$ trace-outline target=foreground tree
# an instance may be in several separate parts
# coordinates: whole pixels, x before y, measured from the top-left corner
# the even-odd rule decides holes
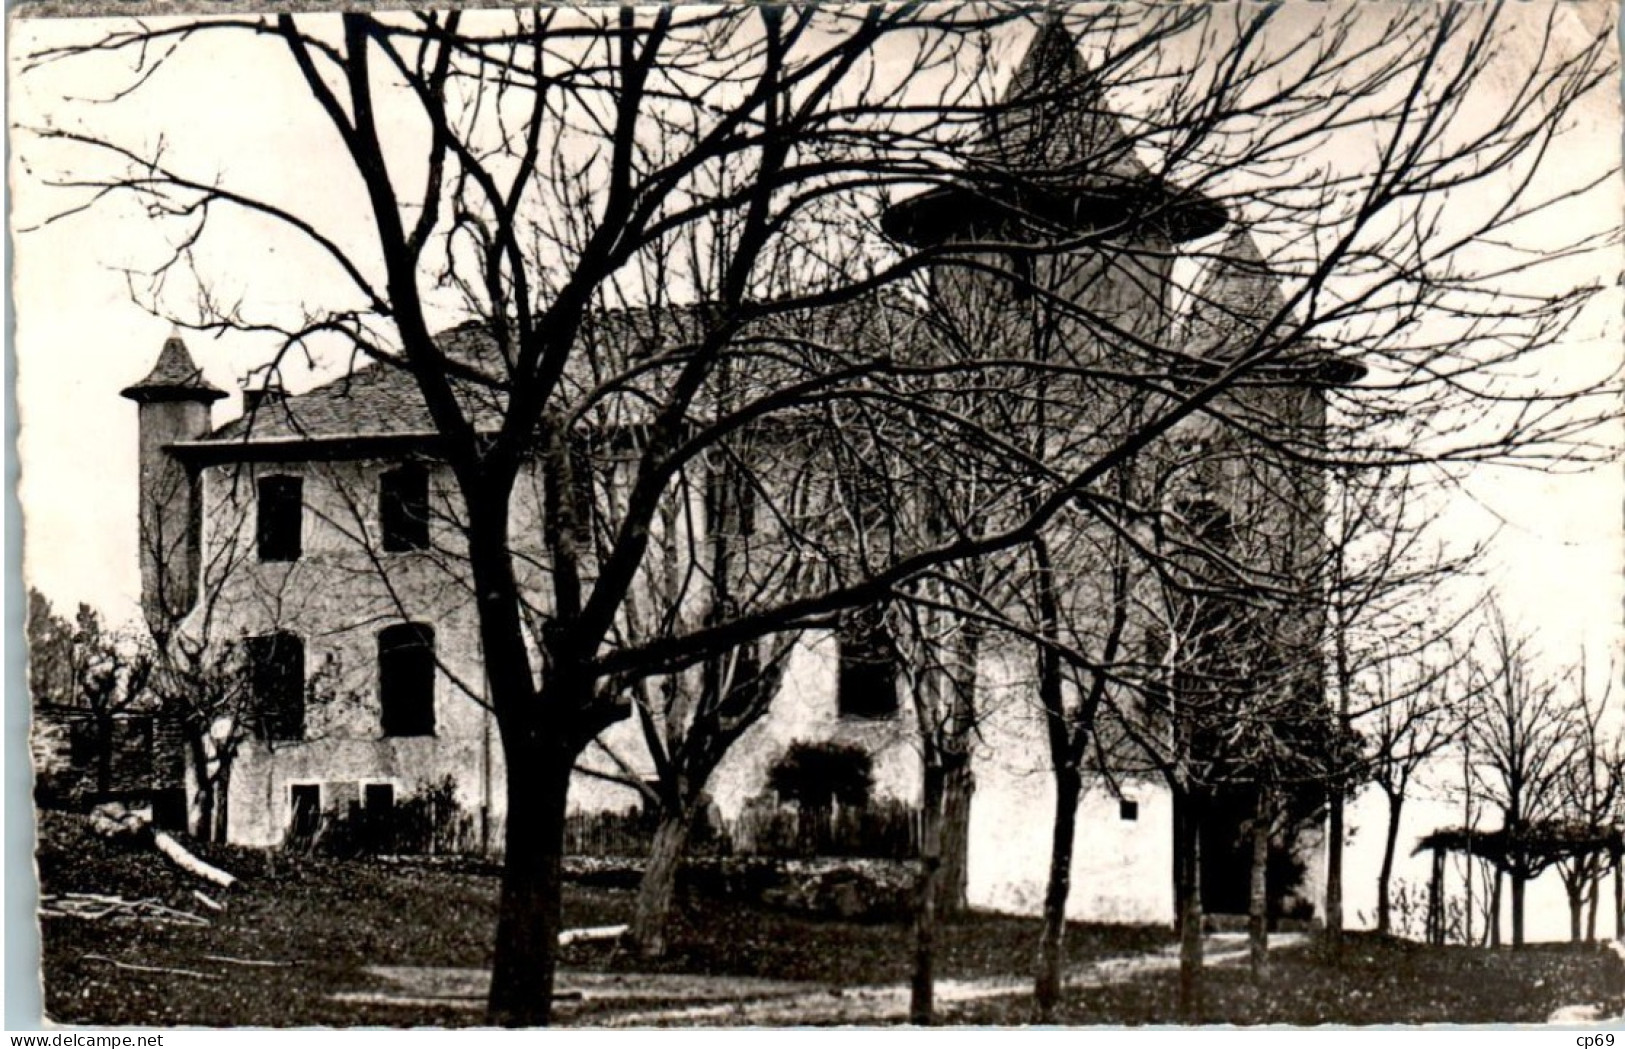
[[[1333,792],[1329,806],[1325,900],[1326,929],[1335,950],[1343,928],[1343,853],[1346,835],[1345,806],[1363,782],[1374,781],[1389,800],[1389,834],[1398,835],[1398,818],[1416,772],[1452,739],[1448,710],[1466,701],[1439,686],[1460,657],[1451,658],[1450,638],[1473,612],[1450,612],[1437,597],[1447,583],[1469,572],[1483,550],[1481,543],[1464,546],[1430,534],[1427,507],[1439,498],[1438,477],[1413,469],[1333,472],[1325,575],[1328,682],[1343,730],[1361,730],[1367,745],[1356,767],[1346,770],[1343,788]],[[1379,881],[1378,926],[1388,931],[1387,903],[1394,845],[1388,847]]]
[[[1565,113],[1611,75],[1607,36],[1545,48],[1514,71],[1507,105],[1471,106],[1494,76],[1501,11],[1457,6],[1313,12],[1314,33],[1269,32],[1278,9],[1080,11],[1075,32],[1109,55],[1099,82],[1151,95],[1124,134],[1050,136],[1033,97],[1013,121],[984,101],[990,42],[1015,13],[929,8],[767,8],[217,19],[86,30],[77,42],[40,48],[30,67],[136,56],[134,81],[109,106],[137,105],[164,68],[213,40],[266,44],[283,62],[278,89],[309,103],[358,194],[349,221],[147,142],[123,139],[95,107],[84,120],[41,121],[30,145],[74,154],[67,175],[42,177],[92,200],[129,192],[178,232],[156,289],[193,327],[276,334],[276,358],[323,339],[412,378],[453,478],[485,672],[506,760],[509,820],[489,1012],[497,1024],[546,1022],[557,953],[563,824],[570,772],[588,742],[630,710],[627,690],[788,631],[827,626],[939,569],[1020,547],[1072,506],[1100,512],[1131,537],[1144,518],[1117,510],[1102,483],[1182,422],[1204,412],[1231,428],[1248,424],[1222,401],[1230,389],[1301,367],[1305,336],[1363,355],[1377,374],[1344,441],[1288,447],[1304,461],[1416,461],[1568,450],[1574,390],[1520,388],[1514,364],[1558,339],[1594,290],[1582,285],[1537,300],[1516,290],[1541,263],[1595,246],[1584,233],[1525,255],[1536,222],[1593,186],[1591,178],[1536,179]],[[887,462],[974,462],[981,504],[955,507],[977,529],[891,528],[815,510],[784,529],[800,553],[829,562],[790,593],[769,589],[682,630],[616,638],[630,599],[648,579],[661,514],[707,454],[750,426],[849,425],[860,408],[889,448],[945,452]],[[887,324],[861,323],[814,340],[781,328],[783,318],[865,297],[920,273],[994,275],[1003,288],[1050,260],[1075,271],[1064,299],[1037,290],[1088,332],[1091,350],[1075,361],[1033,362],[997,343],[943,364]],[[1161,313],[1173,244],[1218,229],[1225,208],[1175,189],[1180,180],[1272,232],[1290,291],[1219,359],[1189,349],[1141,317]],[[328,292],[283,316],[236,305],[195,271],[221,215],[236,210],[295,238],[325,269]],[[1064,455],[951,410],[973,388],[1020,398],[1038,375],[1083,375],[1142,405],[1128,426],[1115,417]],[[581,434],[613,434],[599,449],[616,498],[596,501],[579,482]],[[442,319],[474,322],[490,341],[482,355],[452,354],[434,334]],[[1496,401],[1515,405],[1463,439],[1450,438],[1460,411]],[[888,221],[889,243],[874,226],[887,195],[937,183]],[[633,341],[595,330],[616,309],[650,321]],[[965,142],[1014,141],[997,167]],[[1036,101],[1079,107],[1075,79]],[[540,513],[517,514],[524,489],[541,493]],[[1051,29],[1042,46],[1076,51],[1076,40]],[[1137,39],[1189,42],[1190,48],[1124,46]],[[941,219],[972,218],[948,236]]]

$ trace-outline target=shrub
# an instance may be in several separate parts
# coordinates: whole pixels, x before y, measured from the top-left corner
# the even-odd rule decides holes
[[[873,790],[873,769],[871,756],[861,747],[831,742],[795,742],[771,766],[768,773],[768,786],[782,801],[792,803],[804,810],[829,811],[837,801],[843,806],[860,807],[867,805]]]

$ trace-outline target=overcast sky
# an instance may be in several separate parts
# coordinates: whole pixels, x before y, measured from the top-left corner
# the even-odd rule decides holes
[[[20,454],[28,579],[60,606],[88,600],[117,622],[137,615],[135,407],[117,393],[148,370],[170,326],[132,304],[123,269],[150,267],[164,255],[163,231],[127,201],[112,201],[38,231],[14,233]],[[139,143],[164,138],[171,160],[204,173],[225,172],[272,197],[314,206],[316,217],[364,238],[364,227],[340,219],[365,213],[355,178],[333,159],[336,142],[300,96],[289,63],[256,61],[264,45],[224,38],[188,54],[144,89],[141,107],[124,107],[122,130]],[[1582,641],[1595,648],[1617,649],[1621,611],[1621,507],[1625,494],[1618,469],[1573,476],[1488,469],[1471,478],[1465,495],[1440,512],[1442,527],[1467,535],[1501,529],[1491,562],[1507,601],[1560,660]],[[204,257],[227,275],[223,294],[241,295],[250,314],[283,310],[334,286],[333,274],[262,224],[236,218],[228,257]],[[13,77],[11,101],[14,124],[69,124],[88,111],[81,99],[100,97],[128,77],[127,69],[105,64],[106,82],[91,81],[94,62]],[[266,343],[238,334],[225,339],[187,338],[194,356],[214,383],[231,391],[266,353]],[[31,226],[68,199],[39,189],[34,174],[60,160],[21,142],[13,174],[15,227]],[[1618,158],[1619,108],[1603,100],[1584,111],[1568,148],[1599,157]],[[9,39],[14,57],[45,44],[98,32],[95,22],[14,21]],[[1609,343],[1572,346],[1571,358],[1579,368],[1619,349],[1617,326]],[[297,388],[344,366],[337,355],[290,379]],[[1575,29],[1606,16],[1607,4],[1573,5]],[[232,409],[230,400],[216,407],[217,423]]]

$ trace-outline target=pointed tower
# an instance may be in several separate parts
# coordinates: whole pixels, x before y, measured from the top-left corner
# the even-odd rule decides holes
[[[1100,79],[1086,66],[1071,33],[1064,26],[1064,11],[1056,10],[1047,15],[1017,67],[999,105],[984,117],[981,133],[972,150],[969,163],[996,180],[1001,176],[1070,195],[1068,191],[1137,184],[1149,178],[1149,170],[1137,159],[1117,117],[1106,108]]]
[[[1173,244],[1218,231],[1227,219],[1223,208],[1203,196],[1174,186],[1153,174],[1135,154],[1134,142],[1106,105],[1101,79],[1086,65],[1060,9],[1045,16],[998,104],[991,106],[963,151],[964,163],[950,181],[893,205],[882,217],[882,229],[895,240],[922,248],[989,242],[1015,246],[1000,255],[986,252],[979,262],[1008,269],[1010,278],[967,276],[963,267],[941,267],[940,297],[972,322],[1033,284],[1070,299],[1109,325],[1141,338],[1159,340],[1167,333],[1166,297]],[[1092,240],[1087,248],[1060,248],[1084,238]]]
[[[1212,361],[1230,360],[1244,350],[1265,325],[1283,309],[1285,303],[1278,277],[1269,270],[1250,232],[1238,226],[1227,238],[1195,289],[1189,311],[1184,349],[1191,354]]]
[[[138,404],[140,483],[140,556],[143,610],[153,634],[162,644],[195,603],[200,569],[201,511],[198,477],[175,458],[169,445],[200,437],[209,432],[211,404],[227,395],[206,381],[179,336],[172,334],[166,341],[153,369],[143,380],[122,390],[120,394]]]
[[[1265,260],[1250,231],[1237,226],[1207,266],[1207,272],[1197,286],[1189,304],[1182,348],[1191,355],[1215,363],[1231,360],[1248,349],[1253,340],[1286,306],[1280,277]],[[1346,385],[1361,380],[1368,371],[1360,362],[1337,356],[1315,340],[1303,339],[1277,356],[1275,365],[1266,372],[1275,376],[1278,385],[1296,385],[1307,388]],[[1280,338],[1290,334],[1290,327],[1280,329]]]

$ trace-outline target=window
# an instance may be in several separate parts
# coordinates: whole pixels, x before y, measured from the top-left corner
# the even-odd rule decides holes
[[[303,515],[302,478],[291,476],[278,475],[259,478],[257,485],[257,544],[260,561],[287,562],[299,560],[302,550],[302,523]]]
[[[1123,821],[1137,821],[1139,814],[1139,803],[1135,800],[1125,798],[1120,800],[1119,804],[1120,810],[1120,819]]]
[[[885,606],[873,606],[850,613],[841,621],[838,637],[840,647],[837,698],[839,715],[844,718],[882,719],[895,716],[899,706],[897,686],[898,654],[895,642],[885,622]]]
[[[428,473],[422,466],[410,464],[385,472],[380,479],[380,523],[383,549],[387,552],[401,552],[425,549],[429,544],[429,520]]]
[[[254,710],[258,713],[260,734],[268,741],[290,741],[303,739],[305,734],[305,687],[304,646],[300,638],[290,633],[279,632],[245,639],[248,680]]]
[[[435,714],[434,703],[436,668],[434,653],[434,630],[427,625],[407,623],[388,627],[378,635],[379,689],[383,735],[392,737],[435,735]]]
[[[363,786],[362,802],[364,811],[372,818],[388,818],[394,811],[394,786],[388,783],[368,783]]]
[[[1214,550],[1227,548],[1232,540],[1233,526],[1232,515],[1216,501],[1205,499],[1181,500],[1174,508],[1189,537]]]
[[[319,784],[295,784],[290,786],[290,805],[291,809],[290,836],[297,839],[314,837],[319,827],[321,812],[321,792]]]
[[[1013,301],[1026,301],[1032,297],[1035,273],[1032,253],[1025,251],[1015,251],[1009,253],[1010,270],[1014,278],[1011,289],[1011,297]]]

